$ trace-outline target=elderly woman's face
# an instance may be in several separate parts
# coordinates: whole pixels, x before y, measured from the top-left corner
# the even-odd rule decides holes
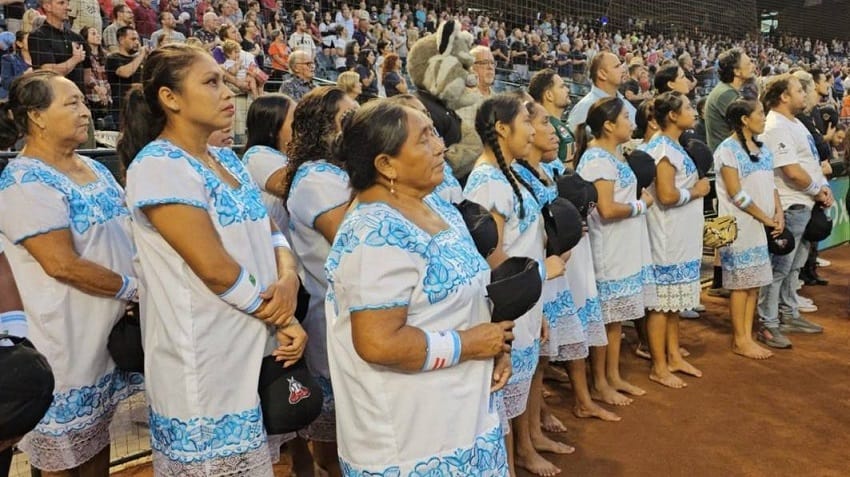
[[[47,109],[38,112],[31,117],[30,134],[34,133],[39,130],[50,132],[49,137],[77,145],[87,141],[90,116],[90,112],[85,103],[85,97],[74,83],[63,77],[56,77],[49,80],[53,95],[53,100]],[[41,136],[37,134],[33,137],[40,138]]]
[[[444,156],[445,148],[443,142],[436,133],[430,118],[421,112],[406,106],[407,115],[406,128],[407,138],[397,156],[390,159],[390,163],[395,170],[397,182],[421,191],[431,191],[444,180]]]

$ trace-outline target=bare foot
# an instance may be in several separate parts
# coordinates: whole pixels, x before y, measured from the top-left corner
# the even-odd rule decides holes
[[[670,372],[664,373],[656,373],[654,370],[650,372],[649,378],[650,380],[668,387],[676,389],[687,387],[687,383],[686,383],[678,377],[674,375]]]
[[[544,368],[544,380],[553,381],[559,383],[568,383],[570,382],[568,374],[562,369],[554,366],[550,364]]]
[[[562,433],[567,431],[567,429],[561,421],[550,412],[546,412],[541,414],[541,425],[542,429],[548,432],[553,433]]]
[[[515,458],[515,465],[524,469],[533,474],[543,477],[550,477],[559,474],[562,470],[544,458],[534,450],[529,455],[521,454],[518,449]]]
[[[773,353],[769,350],[752,341],[743,343],[742,345],[737,345],[733,343],[732,348],[733,353],[752,359],[761,360],[769,358],[773,356]]]
[[[576,404],[573,409],[574,415],[579,418],[597,418],[604,421],[611,422],[618,422],[622,419],[618,415],[603,408],[595,403],[591,402],[587,405]]]
[[[620,393],[610,386],[606,386],[601,389],[591,388],[591,395],[592,399],[618,406],[623,406],[630,405],[634,400]]]
[[[651,360],[651,356],[649,352],[644,344],[639,344],[635,349],[635,355],[640,358],[648,360]]]
[[[534,448],[539,452],[545,452],[563,455],[570,454],[575,452],[575,448],[564,443],[553,440],[540,433],[536,435],[532,432],[531,439]]]
[[[680,347],[679,350],[679,352],[682,357],[686,357],[690,356],[690,352],[685,348],[684,347]]]
[[[668,368],[670,372],[680,372],[696,377],[702,377],[702,372],[698,369],[683,359],[678,360],[668,359]]]
[[[610,386],[621,392],[627,393],[634,396],[642,396],[646,394],[646,391],[628,382],[621,378],[616,380],[608,378]]]

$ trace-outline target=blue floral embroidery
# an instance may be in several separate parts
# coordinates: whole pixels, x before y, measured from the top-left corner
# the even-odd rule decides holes
[[[17,181],[22,185],[32,183],[41,183],[56,190],[63,195],[68,206],[70,226],[76,234],[83,234],[95,225],[103,224],[114,218],[129,215],[129,211],[124,204],[123,192],[105,167],[90,158],[82,158],[98,178],[90,183],[82,186],[73,182],[66,176],[40,161],[23,156],[19,156],[8,164],[2,174],[2,189],[8,188]]]
[[[617,179],[617,185],[619,189],[624,189],[637,182],[636,177],[630,167],[624,162],[618,159],[609,152],[597,147],[594,147],[587,150],[582,156],[577,169],[577,173],[581,175],[581,171],[588,167],[594,161],[599,160],[606,161],[613,165],[616,169],[618,174]]]
[[[655,275],[654,265],[644,265],[641,269],[641,281],[643,285],[655,285],[657,282]]]
[[[512,374],[507,385],[512,385],[529,381],[531,380],[538,363],[540,347],[540,343],[539,339],[535,339],[532,345],[525,348],[512,348],[511,352]]]
[[[243,454],[266,444],[266,437],[260,407],[237,413],[214,417],[196,417],[185,421],[156,413],[152,408],[150,412],[150,428],[152,448],[175,462],[190,463]]]
[[[554,201],[557,196],[557,192],[554,187],[550,187],[545,184],[536,178],[533,173],[523,166],[517,163],[512,164],[512,168],[517,175],[531,187],[533,194],[542,210],[542,205],[549,204]]]
[[[739,270],[772,263],[771,262],[767,245],[763,245],[741,250],[730,247],[724,247],[720,249],[721,263],[724,270]]]
[[[444,162],[444,178],[442,182],[436,186],[436,187],[432,193],[440,196],[446,201],[450,202],[455,198],[462,199],[462,188],[459,182],[455,176],[451,167],[448,162]]]
[[[686,176],[690,176],[697,173],[696,167],[693,161],[684,148],[677,142],[667,136],[662,134],[658,134],[651,139],[647,145],[647,150],[651,150],[655,148],[660,144],[664,144],[677,151],[683,156],[684,174]]]
[[[584,329],[588,328],[590,322],[598,322],[602,321],[602,316],[601,303],[597,295],[586,299],[584,306],[578,309],[577,313]]]
[[[505,477],[508,473],[506,451],[504,447],[504,440],[501,428],[497,426],[477,436],[471,447],[467,448],[458,448],[441,456],[430,456],[413,465],[411,469],[402,470],[399,466],[393,466],[380,470],[360,468],[340,457],[342,476],[349,477],[444,477],[464,476],[487,477]]]
[[[546,171],[550,178],[553,178],[557,175],[561,175],[565,173],[566,169],[565,165],[559,160],[554,160],[550,162],[541,163],[541,167]]]
[[[66,391],[54,393],[54,399],[47,412],[35,429],[38,433],[54,436],[62,435],[71,430],[82,430],[97,424],[100,420],[110,415],[121,400],[141,390],[143,386],[143,378],[141,374],[115,371],[102,376],[94,385],[68,389]]]
[[[543,313],[550,325],[550,328],[554,326],[564,318],[576,314],[574,299],[570,289],[563,289],[557,293],[554,299],[548,302],[543,305]]]
[[[520,233],[524,233],[532,224],[538,220],[538,212],[541,208],[532,194],[520,185],[519,187],[522,198],[522,202],[525,212],[524,218],[519,218],[520,212],[520,204],[516,199],[513,193],[511,193],[510,200],[512,204],[512,211],[496,210],[508,220],[512,220],[516,217],[519,222],[518,227]],[[510,183],[503,173],[497,168],[488,164],[480,164],[473,169],[468,178],[464,191],[465,196],[471,196],[477,190],[489,182],[499,182],[510,188]],[[493,207],[493,203],[497,201],[492,197],[487,200],[488,204],[481,204],[486,207]]]
[[[312,161],[300,165],[292,180],[291,189],[295,189],[301,180],[309,174],[321,172],[330,172],[338,176],[348,183],[349,179],[348,175],[344,170],[337,166],[322,160]]]
[[[644,273],[640,271],[632,275],[621,279],[603,280],[597,280],[597,286],[600,300],[604,301],[639,295],[643,292],[644,278]]]
[[[760,171],[773,172],[773,157],[767,146],[762,146],[759,156],[760,160],[755,162],[750,159],[749,154],[744,149],[740,142],[735,138],[726,138],[718,147],[718,151],[722,149],[730,149],[737,163],[739,175],[742,177],[746,177],[755,172]]]
[[[700,260],[693,260],[686,262],[670,265],[654,265],[655,274],[658,285],[671,285],[689,283],[699,280],[699,276]]]

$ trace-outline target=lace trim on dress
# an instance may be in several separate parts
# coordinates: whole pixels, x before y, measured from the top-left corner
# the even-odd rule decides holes
[[[243,453],[213,458],[208,460],[185,462],[180,462],[172,460],[157,450],[153,451],[154,475],[188,477],[205,477],[212,476],[223,477],[227,476],[252,477],[269,477],[273,476],[272,466],[269,453],[269,447],[261,446],[255,449]]]
[[[619,298],[610,298],[602,302],[602,313],[605,324],[617,323],[630,320],[636,319],[644,316],[644,296],[643,292],[639,290],[637,294]]]
[[[91,426],[81,429],[72,429],[61,435],[44,434],[35,430],[26,435],[17,446],[28,455],[31,465],[43,471],[56,472],[77,467],[93,458],[110,443],[109,426],[113,411],[109,411]]]
[[[677,312],[694,309],[699,304],[700,286],[699,280],[688,283],[670,285],[657,285],[658,305],[648,308],[652,310],[662,312]]]
[[[749,267],[732,270],[723,269],[722,274],[722,282],[724,287],[731,290],[758,288],[771,283],[773,279],[771,263],[767,263]]]

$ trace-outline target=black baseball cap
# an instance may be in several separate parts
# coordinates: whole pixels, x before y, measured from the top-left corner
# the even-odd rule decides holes
[[[491,283],[486,287],[488,296],[493,305],[491,322],[498,322],[517,319],[533,307],[541,297],[543,279],[538,261],[527,257],[511,257],[491,271]]]
[[[0,419],[0,441],[20,437],[31,431],[42,419],[52,403],[55,383],[53,372],[46,358],[38,352],[30,341],[25,338],[3,335],[3,338],[12,341],[13,346],[0,346]]]
[[[309,372],[303,358],[288,368],[284,368],[282,362],[276,362],[274,356],[268,356],[262,359],[258,389],[264,425],[268,434],[282,434],[299,430],[309,425],[321,412],[323,401],[323,392]]]

